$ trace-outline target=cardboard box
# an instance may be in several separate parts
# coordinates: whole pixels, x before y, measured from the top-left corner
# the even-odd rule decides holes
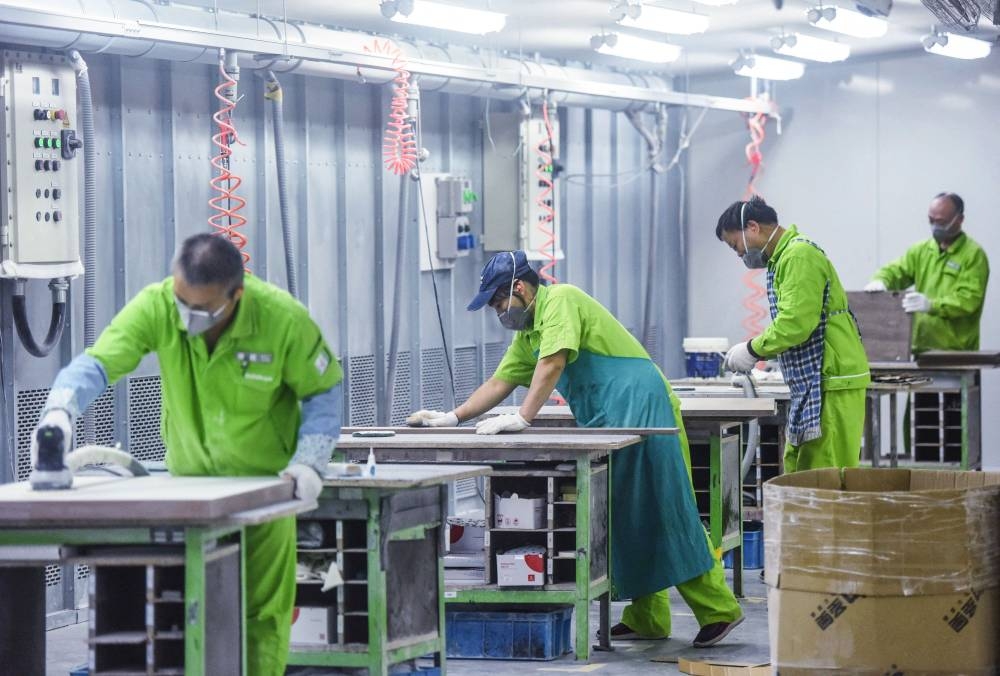
[[[771,659],[783,676],[834,672],[876,676],[888,674],[994,674],[1000,661],[998,634],[1000,626],[1000,591],[995,587],[988,590],[949,595],[867,597],[773,589],[768,590],[768,612],[771,641]]]
[[[690,674],[694,676],[772,676],[772,670],[769,664],[765,663],[758,664],[717,660],[699,661],[693,661],[680,657],[678,661],[678,668],[681,673]]]
[[[481,567],[479,568],[446,568],[444,571],[444,579],[445,583],[472,584],[485,584],[485,568]]]
[[[528,546],[520,548],[496,555],[498,586],[543,586],[545,582],[546,557],[544,548]]]
[[[329,645],[337,642],[337,626],[335,609],[324,607],[296,607],[293,612],[290,643],[298,644]]]
[[[496,528],[513,529],[536,529],[543,528],[546,522],[545,517],[545,498],[520,498],[517,493],[513,493],[510,497],[494,496],[494,523]]]
[[[998,473],[858,468],[805,471],[779,477],[764,484],[765,558],[772,663],[782,676],[811,673],[892,674],[995,674],[1000,660],[1000,539],[996,535],[1000,517],[1000,477]]]
[[[487,524],[486,519],[478,519],[474,520],[449,517],[447,521],[449,528],[449,552],[460,554],[482,552],[485,547],[485,535]]]

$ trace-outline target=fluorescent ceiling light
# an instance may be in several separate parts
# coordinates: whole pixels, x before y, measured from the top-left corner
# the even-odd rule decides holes
[[[961,59],[976,59],[988,57],[991,50],[991,42],[945,32],[941,33],[936,32],[922,38],[925,50],[930,53]]]
[[[888,23],[884,18],[866,15],[862,13],[833,6],[819,7],[808,10],[807,15],[809,22],[819,28],[861,38],[872,38],[884,36],[888,29]]]
[[[694,1],[704,5],[713,6],[721,6],[735,4],[739,0],[694,0]]]
[[[798,79],[804,74],[805,66],[799,62],[751,54],[741,56],[732,63],[735,74],[747,77],[753,77],[770,80],[785,80]]]
[[[412,11],[407,15],[397,12],[389,18],[393,21],[401,23],[475,34],[485,34],[502,30],[506,22],[506,14],[483,10],[472,9],[421,0],[414,0]]]
[[[611,34],[592,38],[592,43],[598,53],[624,58],[655,63],[668,63],[678,60],[682,50],[680,46],[658,41],[650,40],[622,34]]]
[[[849,45],[832,41],[816,38],[798,33],[794,33],[773,38],[771,43],[774,51],[782,55],[822,62],[831,62],[842,61],[848,58],[850,51]]]
[[[687,35],[706,32],[710,21],[708,16],[699,14],[652,6],[641,6],[641,13],[635,19],[626,14],[618,21],[619,25],[670,34]]]

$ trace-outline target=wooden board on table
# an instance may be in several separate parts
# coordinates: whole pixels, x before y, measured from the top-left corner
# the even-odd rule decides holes
[[[765,397],[752,399],[733,396],[731,397],[699,397],[680,398],[682,416],[686,419],[691,418],[723,418],[739,420],[751,418],[773,416],[776,412],[776,404],[774,399]],[[541,421],[571,421],[575,419],[568,406],[542,406],[535,419]],[[487,412],[486,416],[517,412],[517,407],[498,407]]]
[[[324,478],[325,485],[346,488],[378,488],[401,489],[433,486],[488,474],[492,471],[492,467],[468,465],[410,464],[394,463],[377,464],[375,476],[340,476],[329,472]]]
[[[493,450],[502,449],[590,451],[595,449],[616,450],[641,442],[641,437],[634,435],[624,435],[574,434],[569,431],[563,434],[523,432],[493,435],[476,435],[474,428],[459,428],[468,433],[444,433],[421,428],[419,432],[411,433],[402,432],[389,437],[355,437],[349,434],[342,434],[337,444],[337,450],[364,449],[440,449]]]
[[[941,367],[953,367],[964,366],[986,368],[1000,367],[1000,351],[996,350],[962,351],[954,351],[934,350],[920,353],[916,359],[918,366],[926,368]]]
[[[0,527],[32,527],[51,524],[68,527],[101,524],[127,527],[132,526],[209,523],[221,520],[241,512],[263,508],[293,500],[293,485],[290,481],[267,477],[177,477],[169,476],[119,477],[76,476],[71,489],[36,491],[26,481],[0,486]]]
[[[901,304],[902,296],[900,292],[875,292],[853,291],[847,292],[849,307],[857,319],[867,357],[870,362],[908,362],[910,358],[912,316],[904,311]]]

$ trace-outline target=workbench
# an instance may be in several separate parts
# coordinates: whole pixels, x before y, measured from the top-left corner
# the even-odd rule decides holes
[[[444,526],[447,515],[447,487],[450,482],[487,475],[490,467],[471,465],[416,465],[387,463],[377,465],[374,476],[350,477],[327,475],[315,510],[298,515],[300,531],[309,524],[322,531],[322,539],[306,549],[300,540],[299,561],[316,558],[336,563],[344,583],[323,593],[321,580],[300,580],[297,585],[296,608],[317,608],[328,617],[330,629],[326,645],[291,643],[289,664],[367,669],[370,676],[384,676],[393,665],[432,653],[443,675],[446,664],[445,625],[442,558],[445,544]]]
[[[592,601],[600,600],[601,645],[609,648],[610,578],[610,477],[609,456],[614,452],[640,442],[641,437],[633,435],[522,433],[482,436],[467,428],[396,428],[394,437],[366,438],[354,437],[347,428],[337,444],[337,452],[362,463],[373,448],[379,467],[388,462],[467,463],[491,465],[490,475],[484,480],[487,523],[492,525],[493,494],[516,490],[533,492],[546,496],[546,516],[544,527],[531,530],[488,528],[485,540],[486,559],[483,583],[445,587],[444,599],[447,603],[554,604],[574,605],[576,618],[575,653],[578,659],[589,660],[591,650],[589,608]],[[501,587],[496,584],[496,552],[529,543],[545,547],[547,564],[545,584],[539,587]],[[567,490],[575,491],[574,501],[561,499]]]
[[[44,565],[55,562],[90,565],[89,660],[91,676],[105,674],[130,675],[242,676],[245,672],[244,598],[244,528],[294,514],[315,504],[292,500],[293,483],[275,478],[235,478],[151,476],[125,478],[107,475],[75,477],[71,490],[32,491],[26,482],[0,485],[0,597],[4,602],[0,620],[0,652],[3,673],[31,676],[45,675],[45,600]]]
[[[776,414],[776,400],[769,398],[756,399],[705,396],[680,398],[681,412],[691,451],[692,477],[699,513],[706,520],[710,539],[718,555],[733,550],[733,589],[737,596],[742,596],[742,488],[740,474],[742,456],[741,429],[743,424],[755,419],[771,417]],[[554,426],[574,428],[577,422],[568,406],[543,406],[532,422],[535,427]],[[498,407],[485,414],[492,415],[514,412],[517,407]]]
[[[910,459],[916,465],[931,464],[935,466],[950,465],[963,470],[982,469],[981,408],[981,370],[1000,367],[1000,351],[990,350],[971,352],[949,351],[930,351],[919,354],[915,362],[872,362],[870,366],[873,377],[883,377],[896,375],[913,376],[926,380],[917,392],[911,394],[911,449],[907,449]],[[926,395],[939,395],[941,402],[929,407],[927,413],[937,413],[927,425],[921,419],[920,399]],[[948,408],[947,395],[952,395],[960,406],[956,412]]]

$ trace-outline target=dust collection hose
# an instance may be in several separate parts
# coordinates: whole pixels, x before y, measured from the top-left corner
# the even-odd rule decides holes
[[[273,128],[278,187],[279,205],[287,278],[288,291],[294,297],[298,298],[298,283],[297,256],[291,230],[291,221],[289,213],[287,175],[285,156],[283,113],[283,90],[274,73],[268,69],[265,78],[265,98],[273,103]]]
[[[26,279],[15,279],[15,289],[12,299],[12,312],[17,333],[25,349],[32,355],[39,358],[47,356],[60,339],[65,325],[66,308],[69,283],[66,277],[50,280],[49,287],[52,293],[52,312],[48,332],[44,341],[41,345],[37,344],[32,333],[27,317],[25,293]]]
[[[96,242],[96,182],[95,129],[94,125],[92,96],[87,64],[77,50],[71,50],[68,57],[77,76],[80,119],[83,136],[84,174],[84,329],[84,347],[91,347],[96,339],[96,272],[97,267]]]

